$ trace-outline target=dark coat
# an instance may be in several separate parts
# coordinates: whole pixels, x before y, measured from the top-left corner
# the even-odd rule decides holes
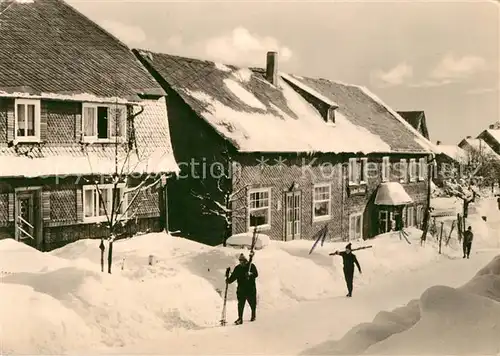
[[[354,266],[355,264],[361,274],[361,268],[356,256],[352,253],[348,253],[344,251],[338,253],[342,258],[343,260],[344,272],[354,273]]]
[[[472,231],[467,230],[466,232],[465,230],[464,237],[464,241],[462,242],[467,243],[472,243],[473,239],[473,235]]]
[[[252,262],[250,269],[251,274],[249,277],[248,273],[249,269],[248,264],[244,265],[237,265],[234,269],[231,275],[228,279],[228,283],[230,284],[237,280],[238,285],[237,288],[237,294],[250,294],[256,292],[256,285],[255,280],[258,276],[258,272],[256,267]]]

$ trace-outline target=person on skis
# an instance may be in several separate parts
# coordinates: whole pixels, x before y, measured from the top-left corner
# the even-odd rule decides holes
[[[345,251],[335,251],[334,253],[330,253],[330,255],[338,255],[342,257],[343,261],[343,267],[344,275],[347,286],[348,292],[347,297],[352,297],[354,269],[355,264],[358,269],[359,273],[362,273],[359,263],[356,256],[352,252],[352,246],[350,242],[345,248]]]
[[[251,311],[251,317],[250,321],[255,321],[256,315],[257,294],[255,281],[258,276],[258,272],[256,267],[252,262],[251,266],[244,254],[240,254],[239,259],[239,264],[233,270],[231,276],[227,279],[227,283],[230,284],[237,280],[237,289],[238,311],[238,318],[235,322],[236,326],[243,323],[243,314],[246,301],[250,305]]]

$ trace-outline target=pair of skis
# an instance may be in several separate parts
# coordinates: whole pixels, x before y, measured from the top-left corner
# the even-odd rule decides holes
[[[228,287],[229,285],[228,280],[230,273],[230,268],[229,266],[226,270],[225,275],[225,288],[223,304],[222,313],[220,323],[221,326],[225,326],[227,324],[226,317],[226,309],[227,301]],[[255,247],[257,240],[257,227],[255,227],[253,232],[251,246],[249,256],[248,268],[248,272],[249,274],[251,270],[251,266],[253,259]]]

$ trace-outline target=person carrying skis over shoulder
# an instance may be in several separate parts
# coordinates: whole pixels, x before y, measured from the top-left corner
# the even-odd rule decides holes
[[[256,289],[256,279],[258,276],[258,272],[256,266],[252,263],[250,266],[248,260],[243,253],[239,255],[239,264],[233,270],[231,276],[227,279],[227,283],[230,284],[237,280],[237,289],[238,311],[238,318],[235,322],[236,326],[243,323],[243,314],[246,301],[250,305],[251,311],[251,321],[255,321],[256,317],[257,292]]]
[[[345,248],[345,251],[335,251],[334,253],[330,253],[330,255],[338,255],[342,257],[343,261],[343,267],[344,275],[347,286],[348,292],[347,297],[352,297],[353,286],[354,266],[358,268],[359,273],[362,273],[361,268],[356,256],[352,252],[352,246],[350,242]]]

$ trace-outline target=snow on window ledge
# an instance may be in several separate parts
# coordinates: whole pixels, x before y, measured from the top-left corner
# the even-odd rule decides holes
[[[264,224],[266,225],[251,226],[249,227],[247,232],[253,232],[256,226],[258,233],[262,231],[267,231],[271,229],[271,225],[269,224]]]
[[[331,215],[329,214],[327,215],[319,216],[317,217],[313,215],[313,222],[322,222],[326,221],[331,220]]]

